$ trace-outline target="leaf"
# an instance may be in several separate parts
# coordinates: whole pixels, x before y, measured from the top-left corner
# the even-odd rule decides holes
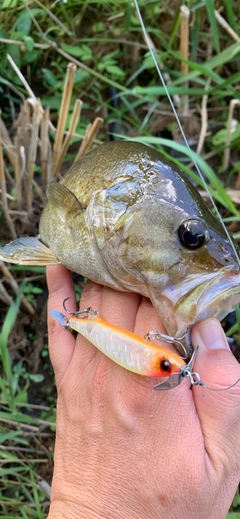
[[[50,70],[46,68],[43,68],[42,70],[44,77],[46,81],[49,86],[55,88],[57,86],[58,82],[58,80],[54,73]]]
[[[1,6],[1,9],[11,9],[15,7],[17,7],[18,0],[3,0],[3,2]]]
[[[58,112],[61,101],[61,97],[59,93],[58,93],[54,96],[45,96],[42,100],[42,106],[44,107],[48,107],[52,110],[57,110]]]
[[[211,25],[211,29],[214,46],[218,54],[220,51],[219,34],[217,21],[215,15],[214,8],[215,10],[214,0],[206,0],[206,7],[208,14],[209,20]]]
[[[81,48],[79,47],[74,46],[63,43],[60,44],[62,45],[60,45],[62,49],[63,50],[68,53],[76,57],[80,57],[82,54]]]
[[[23,40],[28,50],[28,51],[32,51],[34,47],[34,39],[32,37],[24,35],[23,38]]]
[[[14,397],[15,402],[22,403],[27,403],[28,401],[28,393],[26,389],[23,389],[16,394],[18,395],[15,395],[15,399]]]
[[[79,69],[77,69],[75,74],[74,83],[75,84],[79,83],[83,81],[89,77],[89,73],[87,71]]]
[[[20,286],[16,301],[13,301],[10,306],[6,316],[2,327],[2,331],[0,335],[0,346],[4,371],[9,381],[12,379],[11,364],[11,360],[7,346],[8,340],[9,335],[15,323],[21,300],[24,284],[23,282]]]
[[[104,32],[106,29],[106,25],[102,22],[96,22],[92,27],[93,32]]]
[[[41,56],[41,50],[39,49],[34,49],[31,51],[26,53],[23,57],[23,64],[29,64],[34,63],[38,61],[40,56]]]
[[[229,0],[223,0],[224,8],[228,21],[228,22],[237,34],[238,32],[238,19],[235,14],[234,12],[233,3]]]
[[[88,60],[92,59],[92,52],[91,48],[86,45],[76,46],[69,45],[64,43],[63,43],[60,45],[62,49],[63,50],[71,55],[76,57],[80,57],[83,60]]]
[[[6,430],[8,431],[0,432],[0,444],[2,445],[4,442],[9,441],[14,441],[23,445],[28,445],[28,442],[26,438],[20,436],[21,434],[21,432],[17,431]]]
[[[227,62],[230,62],[236,55],[240,53],[240,43],[238,42],[226,48],[221,52],[203,64],[206,70],[212,70],[215,68],[219,67]],[[199,66],[199,70],[195,70],[183,77],[178,78],[177,80],[172,83],[176,84],[180,84],[193,79],[200,75],[200,67],[202,70],[202,66]],[[196,63],[188,61],[190,67],[197,67]],[[179,54],[172,52],[173,56],[177,59],[179,59]]]
[[[36,383],[39,383],[44,381],[44,375],[40,374],[28,374],[30,380],[31,380]]]
[[[8,48],[8,51],[12,58],[15,63],[20,70],[21,68],[21,54],[20,50],[18,46],[13,44],[10,44]]]
[[[35,286],[37,287],[33,287],[32,289],[32,293],[35,294],[42,294],[43,292],[43,290],[39,287]]]
[[[17,20],[16,25],[17,28],[20,33],[21,31],[24,35],[28,35],[31,29],[32,21],[29,11],[26,8],[21,14]]]
[[[35,418],[27,415],[19,411],[15,412],[17,413],[8,412],[10,413],[6,412],[0,411],[0,419],[8,420],[12,420],[17,422],[19,423],[20,422],[29,424],[38,425],[39,423],[39,421]],[[1,450],[0,452],[1,454]]]
[[[84,44],[81,46],[82,54],[82,59],[85,60],[91,60],[92,58],[92,51],[91,47]]]
[[[226,142],[227,129],[224,128],[220,130],[212,137],[212,144],[217,147],[218,146],[224,146]],[[234,142],[234,141],[240,137],[240,125],[237,125],[230,133],[230,143]]]
[[[114,65],[110,65],[106,67],[106,70],[107,72],[116,76],[123,77],[125,76],[125,74],[118,66]]]
[[[233,508],[236,508],[240,506],[240,494],[238,493],[237,493],[234,498],[232,504]],[[239,314],[239,305],[237,305],[236,314],[237,321],[239,322],[240,315]]]

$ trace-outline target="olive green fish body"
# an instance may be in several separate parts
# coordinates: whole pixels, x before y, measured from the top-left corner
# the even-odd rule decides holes
[[[40,242],[33,238],[32,248],[28,240],[24,248],[24,238],[5,247],[0,257],[6,261],[34,264],[45,264],[61,263],[71,270],[102,284],[121,290],[128,290],[138,292],[149,297],[163,319],[168,333],[172,335],[181,335],[190,324],[204,315],[215,315],[221,317],[233,308],[233,304],[240,301],[239,265],[221,224],[208,209],[198,192],[186,177],[171,165],[156,151],[139,143],[129,142],[106,143],[85,156],[72,166],[60,182],[51,184],[48,190],[48,201],[40,220]]]

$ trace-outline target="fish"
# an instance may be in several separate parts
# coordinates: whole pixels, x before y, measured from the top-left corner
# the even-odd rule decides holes
[[[139,375],[156,378],[160,377],[166,379],[176,373],[181,374],[182,369],[187,365],[178,354],[174,353],[167,349],[156,345],[145,340],[136,334],[109,323],[103,319],[95,312],[90,309],[81,312],[81,316],[76,314],[72,314],[68,321],[65,315],[57,311],[48,312],[63,326],[75,331],[83,336],[109,358],[123,368]]]
[[[160,316],[170,337],[182,337],[193,323],[205,317],[215,317],[221,320],[240,302],[240,285],[239,258],[221,223],[208,208],[199,193],[186,176],[155,149],[134,141],[116,141],[99,146],[74,163],[60,181],[51,183],[47,192],[48,200],[40,219],[39,237],[21,237],[0,249],[0,260],[25,265],[45,265],[62,264],[69,269],[95,282],[120,291],[133,291],[149,298]]]

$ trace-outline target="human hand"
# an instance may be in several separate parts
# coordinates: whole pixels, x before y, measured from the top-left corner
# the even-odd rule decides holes
[[[173,390],[163,392],[153,391],[154,380],[131,373],[113,363],[80,335],[76,339],[49,315],[49,347],[58,389],[57,428],[54,471],[49,519],[59,518],[108,519],[157,519],[161,518],[208,519],[225,519],[239,481],[240,471],[240,384],[223,392],[213,392],[206,389],[204,399],[201,387],[194,387],[190,391],[188,379]],[[133,331],[142,336],[154,328],[164,333],[161,321],[148,299],[132,293],[122,293],[89,282],[84,289],[81,300],[81,308],[92,306],[107,321]],[[220,325],[214,318],[194,324],[191,335],[193,347],[199,346],[194,367],[208,387],[221,388],[232,385],[240,376],[240,366],[229,350]],[[74,291],[70,272],[61,266],[47,268],[49,292],[49,309],[63,312],[62,301],[69,296],[68,307],[71,312],[76,310]]]

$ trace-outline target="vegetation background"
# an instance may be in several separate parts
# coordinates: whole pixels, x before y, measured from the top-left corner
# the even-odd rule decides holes
[[[34,105],[30,87],[44,111],[50,109],[49,142],[51,151],[56,137],[56,127],[61,116],[60,108],[68,62],[77,64],[71,91],[71,98],[64,131],[70,131],[72,114],[79,98],[83,101],[82,111],[61,168],[61,173],[65,171],[75,156],[95,117],[103,118],[103,123],[94,144],[114,139],[133,138],[154,145],[189,173],[196,184],[202,185],[195,170],[191,166],[186,148],[147,47],[133,1],[61,0],[52,1],[28,0],[0,0],[0,106],[2,113],[2,142],[0,156],[0,176],[2,198],[0,210],[0,240],[2,246],[12,239],[13,235],[36,235],[44,198],[46,180],[43,176],[40,157],[43,144],[40,132],[35,134],[36,152],[32,165],[34,177],[30,207],[24,195],[19,206],[19,188],[11,159],[11,149],[22,161],[21,134],[24,100],[32,98],[28,105],[28,124],[25,128],[23,147],[28,157],[34,126]],[[178,0],[138,0],[154,53],[163,73],[191,146],[197,152],[196,159],[206,176],[209,187],[219,206],[222,216],[235,238],[239,239],[240,165],[239,147],[240,137],[239,115],[240,111],[240,5],[238,0],[188,0],[183,8]],[[0,338],[1,371],[0,386],[0,491],[1,517],[44,518],[48,511],[54,441],[55,405],[56,392],[47,347],[46,312],[47,292],[43,267],[26,267],[0,265],[0,316],[2,327]],[[238,329],[239,315],[237,311],[237,323],[232,316],[225,324],[232,339],[235,352],[238,357],[239,333]],[[237,493],[227,519],[240,518],[240,495]],[[75,276],[76,293],[80,296],[84,280]],[[20,77],[18,70],[22,72],[25,82]],[[5,166],[1,165],[2,153]],[[51,153],[48,161],[51,169]]]

